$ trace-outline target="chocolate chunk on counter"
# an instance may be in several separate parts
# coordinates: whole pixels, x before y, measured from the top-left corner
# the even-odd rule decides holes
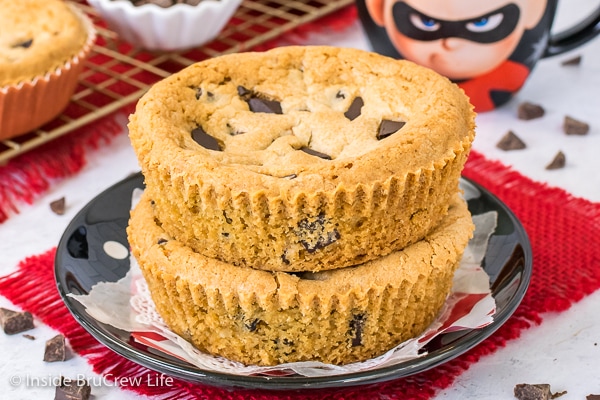
[[[25,338],[26,338],[33,341],[36,340],[36,337],[32,335],[26,334],[21,335]]]
[[[559,151],[555,156],[554,158],[546,167],[547,170],[552,170],[564,168],[566,164],[566,158],[563,152]]]
[[[215,138],[206,133],[203,128],[199,126],[193,130],[192,129],[191,135],[193,140],[200,145],[205,148],[209,150],[222,151],[222,147],[219,141]]]
[[[86,400],[90,399],[91,393],[91,387],[89,383],[85,380],[75,380],[61,377],[60,385],[56,387],[54,400]]]
[[[50,203],[50,207],[53,212],[58,215],[63,215],[65,211],[65,203],[66,205],[65,197],[58,198],[60,199],[55,200]]]
[[[34,328],[33,319],[32,314],[28,312],[18,312],[4,308],[0,308],[0,325],[6,334],[11,335],[29,330]]]
[[[580,55],[562,61],[561,65],[564,66],[576,66],[580,65],[582,60],[582,56]]]
[[[376,136],[377,139],[380,140],[384,139],[392,135],[401,129],[406,123],[405,121],[382,120],[379,126],[378,132]]]
[[[519,105],[517,115],[519,119],[524,120],[529,120],[538,118],[542,117],[545,113],[544,108],[539,105],[528,102],[524,102]]]
[[[596,394],[591,394],[586,396],[586,400],[600,400],[600,395]]]
[[[59,334],[52,338],[46,341],[44,356],[43,360],[46,362],[51,362],[66,361],[66,352],[65,337]]]
[[[345,117],[351,121],[355,119],[359,116],[361,115],[361,111],[363,106],[364,106],[364,102],[362,98],[360,97],[356,97],[353,101],[348,109],[344,114]]]
[[[565,116],[563,124],[563,130],[565,134],[570,135],[587,135],[590,128],[589,124],[576,119],[569,116]]]
[[[517,384],[514,389],[514,393],[515,397],[519,400],[550,400],[552,395],[549,384]]]
[[[508,151],[513,150],[517,150],[526,148],[526,144],[512,131],[508,131],[500,140],[496,145],[496,147],[502,150]]]

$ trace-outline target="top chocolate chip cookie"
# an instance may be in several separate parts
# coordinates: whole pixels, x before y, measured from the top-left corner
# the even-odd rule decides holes
[[[446,214],[451,197],[458,191],[458,180],[474,136],[474,112],[463,92],[441,75],[406,61],[398,61],[366,51],[320,46],[291,46],[260,53],[241,53],[214,58],[189,67],[155,85],[139,102],[130,122],[130,138],[140,162],[148,190],[155,203],[155,214],[165,230],[202,254],[239,265],[268,270],[311,271],[341,268],[388,254],[424,237]]]

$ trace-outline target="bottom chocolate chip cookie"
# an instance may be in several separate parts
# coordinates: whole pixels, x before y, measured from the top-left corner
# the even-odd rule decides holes
[[[200,255],[168,235],[160,226],[160,222],[154,215],[152,203],[144,196],[133,212],[128,229],[130,245],[146,279],[158,311],[171,329],[191,342],[202,351],[247,364],[267,365],[310,360],[334,364],[342,364],[369,359],[383,353],[401,342],[418,335],[435,319],[451,288],[452,278],[473,231],[472,219],[464,201],[457,195],[441,224],[422,240],[398,252],[357,266],[328,271],[287,273],[265,271],[236,266]]]

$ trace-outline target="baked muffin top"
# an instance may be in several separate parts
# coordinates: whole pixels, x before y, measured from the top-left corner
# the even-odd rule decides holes
[[[186,174],[188,180],[217,186],[225,180],[241,192],[247,188],[271,190],[275,186],[284,190],[286,186],[301,187],[305,190],[330,190],[341,185],[354,185],[366,182],[384,181],[391,176],[440,167],[470,146],[474,136],[474,113],[464,93],[447,79],[432,71],[407,61],[397,60],[363,50],[318,46],[289,46],[263,52],[230,54],[197,63],[157,83],[139,102],[129,125],[131,139],[142,166],[167,168],[172,176]]]
[[[0,0],[0,87],[30,80],[53,71],[62,66],[76,55],[82,48],[88,39],[88,30],[70,6],[62,0]]]

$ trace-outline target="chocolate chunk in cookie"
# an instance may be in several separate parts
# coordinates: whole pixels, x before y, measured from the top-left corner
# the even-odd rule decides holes
[[[327,160],[331,160],[331,157],[328,155],[324,153],[320,152],[308,147],[301,147],[300,150],[310,155],[314,156]]]
[[[382,120],[379,126],[377,135],[376,136],[377,139],[380,140],[384,139],[392,135],[400,130],[406,123],[405,121]]]
[[[202,127],[199,126],[193,130],[192,129],[191,135],[194,141],[203,147],[209,150],[222,151],[223,147],[219,141],[215,138],[206,133]]]
[[[358,314],[353,316],[353,318],[350,322],[350,334],[352,338],[351,344],[353,348],[354,347],[362,345],[362,337],[365,321],[366,323],[366,318],[364,314]]]
[[[361,115],[361,111],[363,106],[364,106],[364,102],[362,98],[360,97],[356,97],[353,101],[348,109],[344,114],[345,117],[351,121],[355,119]]]
[[[262,113],[283,114],[280,102],[279,101],[267,99],[266,96],[261,95],[250,90],[241,85],[237,87],[238,95],[248,104],[250,111],[257,113]]]
[[[30,47],[33,43],[33,39],[25,39],[27,40],[20,41],[16,43],[11,46],[13,48],[24,48],[26,49]]]

